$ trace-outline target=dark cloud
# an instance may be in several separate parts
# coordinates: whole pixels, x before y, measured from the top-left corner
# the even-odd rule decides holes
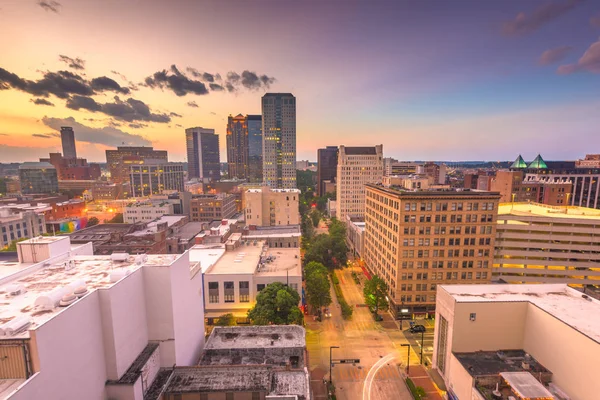
[[[49,133],[39,134],[35,133],[31,135],[34,137],[45,139],[49,139],[53,138],[60,137],[60,134],[54,133]]]
[[[176,124],[175,126],[180,128],[184,127],[180,124]]]
[[[50,11],[55,13],[59,13],[59,8],[60,10],[61,5],[59,2],[55,1],[50,1],[40,0],[36,3],[45,10]]]
[[[246,70],[242,72],[241,79],[241,84],[245,87],[249,89],[254,90],[258,89],[262,87],[268,88],[275,80],[274,78],[264,75],[258,76],[256,73]]]
[[[4,133],[0,133],[0,136],[11,136],[8,134]]]
[[[215,83],[210,83],[209,86],[212,91],[222,91],[224,90],[223,86],[220,85]]]
[[[505,22],[503,26],[503,33],[510,36],[527,34],[537,30],[547,23],[567,13],[577,6],[582,3],[582,0],[567,0],[565,1],[554,2],[544,4],[538,7],[529,15],[524,12],[520,12],[513,20]]]
[[[180,118],[183,116],[174,112],[170,112],[169,115],[171,117],[180,117]]]
[[[85,60],[82,59],[77,57],[78,58],[72,58],[65,55],[59,55],[59,61],[66,63],[69,67],[75,69],[80,70],[84,70],[85,68]]]
[[[188,104],[187,105],[190,107],[197,108],[199,107],[195,101],[190,101],[186,103]]]
[[[234,84],[238,83],[240,79],[240,75],[234,72],[229,72],[228,71],[226,80],[231,83]]]
[[[191,67],[186,67],[186,71],[194,77],[199,78],[204,81],[211,83],[215,81],[215,75],[205,72],[200,72],[196,69]]]
[[[76,110],[85,109],[94,112],[101,112],[117,119],[129,122],[137,121],[141,121],[163,123],[167,123],[171,120],[170,116],[166,114],[152,113],[149,107],[143,102],[139,100],[130,98],[123,102],[117,95],[114,103],[98,103],[93,98],[85,96],[72,96],[67,102],[66,107]]]
[[[600,28],[600,13],[599,13],[590,18],[590,25],[597,28]]]
[[[131,134],[113,127],[93,128],[82,124],[78,122],[72,117],[62,119],[60,118],[53,118],[45,117],[41,120],[45,125],[59,132],[61,126],[71,126],[77,133],[77,141],[104,145],[113,147],[124,145],[122,144],[141,146],[152,146],[151,142],[139,135]]]
[[[235,88],[232,83],[228,82],[227,83],[226,81],[225,86],[228,92],[232,92],[235,91]]]
[[[44,105],[49,106],[53,106],[55,105],[51,102],[42,98],[38,98],[34,99],[31,99],[30,101],[37,105]]]
[[[205,95],[209,93],[209,92],[205,84],[198,80],[194,80],[189,78],[180,72],[175,65],[172,65],[170,71],[164,70],[154,73],[153,76],[147,77],[144,82],[148,86],[152,88],[168,89],[173,91],[178,96],[184,96],[188,94]]]
[[[139,129],[147,127],[149,125],[138,123],[132,123],[128,124],[129,127],[135,129]]]
[[[94,92],[86,80],[79,75],[66,71],[50,72],[46,72],[41,80],[34,81],[24,79],[0,67],[0,90],[4,90],[11,88],[23,91],[32,94],[36,96],[47,97],[51,94],[59,98],[65,99],[73,94],[89,96],[93,94]]]
[[[540,56],[539,60],[539,64],[543,65],[547,65],[555,63],[564,60],[568,54],[572,50],[572,46],[563,46],[547,50]]]
[[[589,47],[583,55],[577,62],[578,63],[564,65],[560,66],[557,71],[560,74],[569,74],[582,71],[586,71],[594,73],[600,73],[600,39]]]
[[[97,103],[92,97],[75,95],[68,99],[66,103],[66,107],[75,110],[85,109],[94,112],[101,111],[102,107],[101,104]]]
[[[113,91],[124,94],[130,94],[130,89],[126,87],[123,87],[116,82],[112,79],[105,76],[101,76],[103,77],[98,77],[91,80],[91,86],[94,90],[99,91]]]

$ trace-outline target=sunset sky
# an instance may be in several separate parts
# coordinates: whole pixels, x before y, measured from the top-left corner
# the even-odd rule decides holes
[[[297,137],[298,159],[316,160],[316,149],[328,145],[384,145],[384,155],[406,160],[513,160],[520,152],[527,161],[540,152],[545,159],[575,159],[600,150],[600,1],[557,0],[550,1],[518,0],[486,1],[477,0],[383,1],[358,2],[347,0],[281,1],[103,0],[5,0],[0,3],[0,162],[33,161],[61,148],[57,133],[61,125],[74,126],[79,155],[94,161],[105,161],[104,150],[125,143],[168,150],[170,161],[185,161],[184,128],[198,126],[215,129],[221,137],[221,161],[226,161],[224,133],[228,114],[260,114],[260,97],[266,92],[292,92],[297,98]]]

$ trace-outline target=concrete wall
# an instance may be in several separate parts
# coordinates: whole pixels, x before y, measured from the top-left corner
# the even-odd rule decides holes
[[[115,399],[116,400],[143,400],[143,393],[141,381],[141,377],[132,385],[107,385],[106,390],[107,396],[109,400]]]
[[[528,310],[523,349],[531,355],[553,373],[553,382],[557,385],[574,400],[596,400],[600,391],[600,381],[597,377],[599,368],[597,363],[600,358],[600,345],[552,316],[534,305],[530,305]],[[588,316],[593,319],[599,316]]]
[[[233,274],[229,275],[219,274],[206,274],[204,277],[204,294],[205,310],[229,310],[236,309],[245,310],[251,308],[255,301],[257,292],[256,285],[253,274]],[[219,286],[219,303],[209,303],[209,296],[208,283],[210,282],[218,282]],[[234,282],[234,303],[224,303],[224,282],[230,282],[230,281]],[[239,289],[239,281],[249,281],[249,302],[240,302]]]
[[[451,354],[447,366],[450,385],[447,387],[454,392],[459,399],[471,399],[473,389],[473,379],[469,373],[462,365],[455,356]]]
[[[143,275],[142,270],[138,270],[119,281],[109,289],[99,289],[104,339],[107,378],[113,380],[117,380],[122,376],[148,343],[148,335]]]
[[[49,400],[78,399],[105,400],[105,383],[106,379],[104,350],[100,312],[100,303],[98,292],[93,292],[43,324],[31,332],[32,350],[32,359],[35,371],[41,372],[34,378],[28,381],[9,399],[18,400],[44,399]]]

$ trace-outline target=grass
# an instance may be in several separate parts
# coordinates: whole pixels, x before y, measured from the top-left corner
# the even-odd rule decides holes
[[[343,295],[341,288],[339,284],[339,280],[335,274],[336,273],[331,273],[331,280],[333,284],[335,293],[341,308],[342,316],[345,320],[351,319],[353,313],[353,309],[346,301]]]

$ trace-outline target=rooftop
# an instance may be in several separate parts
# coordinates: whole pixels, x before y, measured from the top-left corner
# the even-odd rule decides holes
[[[484,351],[465,353],[453,353],[456,358],[469,373],[473,377],[483,376],[496,375],[502,372],[518,372],[527,371],[523,367],[522,362],[526,362],[530,371],[538,373],[545,373],[549,371],[523,350],[504,350],[500,351]]]
[[[344,150],[345,154],[350,155],[376,155],[377,151],[376,147],[348,147],[344,146]]]
[[[600,315],[600,301],[591,298],[574,289],[570,288],[565,284],[498,284],[494,285],[441,285],[440,288],[452,296],[458,302],[529,302],[600,344],[600,318],[589,318],[593,315]]]
[[[203,231],[203,223],[199,222],[188,222],[179,228],[176,233],[175,232],[168,236],[171,237],[190,240],[194,238],[197,234]]]
[[[24,162],[19,166],[19,170],[24,169],[56,169],[53,165],[48,162]]]
[[[386,187],[381,184],[370,183],[365,186],[386,192],[391,195],[407,197],[421,197],[425,196],[430,197],[445,197],[449,198],[456,197],[479,197],[489,199],[495,199],[500,197],[499,192],[493,192],[473,189],[457,188],[449,188],[445,186],[441,188],[436,187],[427,189],[408,189],[397,186]]]
[[[148,234],[152,234],[158,232],[158,225],[166,222],[168,227],[170,227],[175,224],[187,218],[187,216],[181,215],[165,215],[153,221],[148,223],[146,228],[131,233],[128,235],[135,236],[143,236]]]
[[[600,221],[600,210],[596,209],[574,206],[553,206],[530,202],[524,203],[501,203],[498,208],[499,222],[502,222],[502,216],[505,215],[543,217],[559,218],[566,219],[577,219],[596,220]]]
[[[205,345],[205,350],[218,349],[242,349],[265,348],[297,348],[306,346],[305,335],[306,331],[303,327],[296,325],[272,325],[270,326],[243,326],[225,327],[215,326]]]
[[[301,232],[300,225],[291,225],[287,226],[283,226],[279,227],[275,226],[271,227],[270,226],[264,227],[256,227],[256,229],[249,229],[245,231],[243,235],[246,239],[254,237],[293,237],[300,236]]]
[[[529,372],[523,371],[525,372],[504,372],[500,374],[521,399],[549,399],[555,397]]]
[[[206,273],[225,253],[225,244],[220,244],[200,245],[195,245],[189,249],[189,254],[190,262],[199,262],[203,273]]]

